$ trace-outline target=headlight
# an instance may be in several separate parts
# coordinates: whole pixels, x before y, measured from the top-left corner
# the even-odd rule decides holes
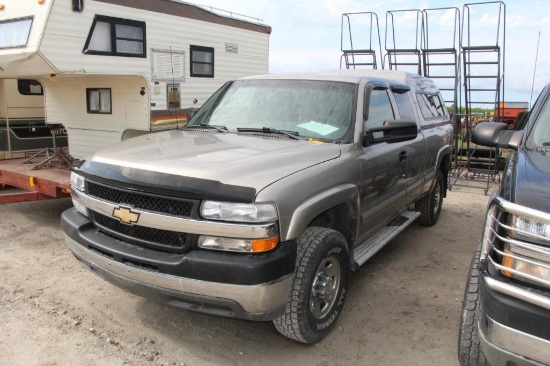
[[[529,241],[536,242],[544,242],[544,244],[548,245],[550,241],[550,225],[544,222],[523,217],[516,215],[512,215],[510,221],[510,225],[513,229],[509,233],[510,236],[516,238],[521,238]]]
[[[87,217],[88,216],[87,209],[79,200],[78,190],[82,192],[85,190],[85,178],[73,172],[71,172],[71,186],[73,190],[72,194],[71,194],[73,205],[80,213]]]
[[[85,187],[85,178],[73,172],[71,172],[71,186],[75,189],[79,190],[80,191],[84,191]]]
[[[239,239],[218,237],[204,236],[200,236],[198,239],[198,245],[200,248],[216,250],[240,252],[264,252],[272,249],[276,247],[278,243],[278,238],[274,237],[270,238],[249,240],[245,239]]]
[[[211,201],[204,201],[201,206],[201,216],[206,219],[236,222],[251,223],[259,223],[276,221],[278,217],[276,208],[273,203],[253,203],[249,204],[241,203],[235,203]]]

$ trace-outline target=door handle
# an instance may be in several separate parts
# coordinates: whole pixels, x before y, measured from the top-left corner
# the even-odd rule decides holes
[[[405,151],[401,151],[399,155],[399,161],[402,162],[407,160],[407,152]]]

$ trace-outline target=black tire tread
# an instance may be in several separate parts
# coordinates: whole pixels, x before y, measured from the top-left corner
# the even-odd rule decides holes
[[[479,288],[479,272],[478,268],[480,248],[474,254],[471,262],[464,296],[458,343],[458,351],[459,361],[461,366],[484,366],[488,364],[480,346],[478,328],[478,324],[480,317]]]
[[[321,339],[323,336],[310,331],[308,326],[305,323],[302,311],[298,305],[299,299],[303,297],[308,288],[307,284],[304,285],[304,277],[310,263],[317,249],[328,235],[338,235],[345,243],[345,240],[341,234],[331,229],[316,227],[310,227],[305,230],[303,235],[298,239],[297,256],[295,275],[286,312],[281,316],[273,320],[275,327],[282,335],[300,342],[307,343],[313,343]]]
[[[436,224],[438,220],[441,210],[440,206],[438,214],[434,214],[433,209],[433,197],[434,199],[433,193],[434,193],[433,189],[429,194],[425,196],[416,202],[415,209],[421,213],[417,220],[418,223],[424,226],[432,226]],[[443,174],[439,169],[436,174],[436,179],[439,183],[439,187],[443,187]],[[441,201],[443,198],[442,192],[440,192]],[[438,186],[434,185],[434,191]]]

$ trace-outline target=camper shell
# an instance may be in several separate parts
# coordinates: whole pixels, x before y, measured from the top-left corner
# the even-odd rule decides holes
[[[187,109],[201,106],[211,94],[227,81],[249,75],[266,73],[268,69],[269,37],[272,29],[257,19],[222,15],[193,4],[169,0],[85,0],[71,1],[49,0],[29,2],[6,0],[0,13],[0,79],[36,79],[44,89],[44,112],[46,124],[63,124],[67,132],[70,154],[76,158],[90,157],[95,151],[120,141],[125,130],[148,131],[171,127],[186,121]]]

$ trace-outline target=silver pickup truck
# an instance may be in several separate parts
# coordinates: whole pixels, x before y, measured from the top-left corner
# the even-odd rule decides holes
[[[449,115],[439,92],[431,80],[405,72],[377,70],[338,70],[330,72],[257,76],[232,81],[221,87],[183,128],[131,138],[98,153],[73,167],[71,188],[74,207],[62,213],[62,227],[70,250],[85,266],[104,279],[128,291],[175,306],[205,313],[254,320],[272,320],[281,334],[304,343],[315,343],[327,334],[342,311],[347,294],[350,275],[414,220],[424,225],[436,224],[447,189],[452,131]]]

